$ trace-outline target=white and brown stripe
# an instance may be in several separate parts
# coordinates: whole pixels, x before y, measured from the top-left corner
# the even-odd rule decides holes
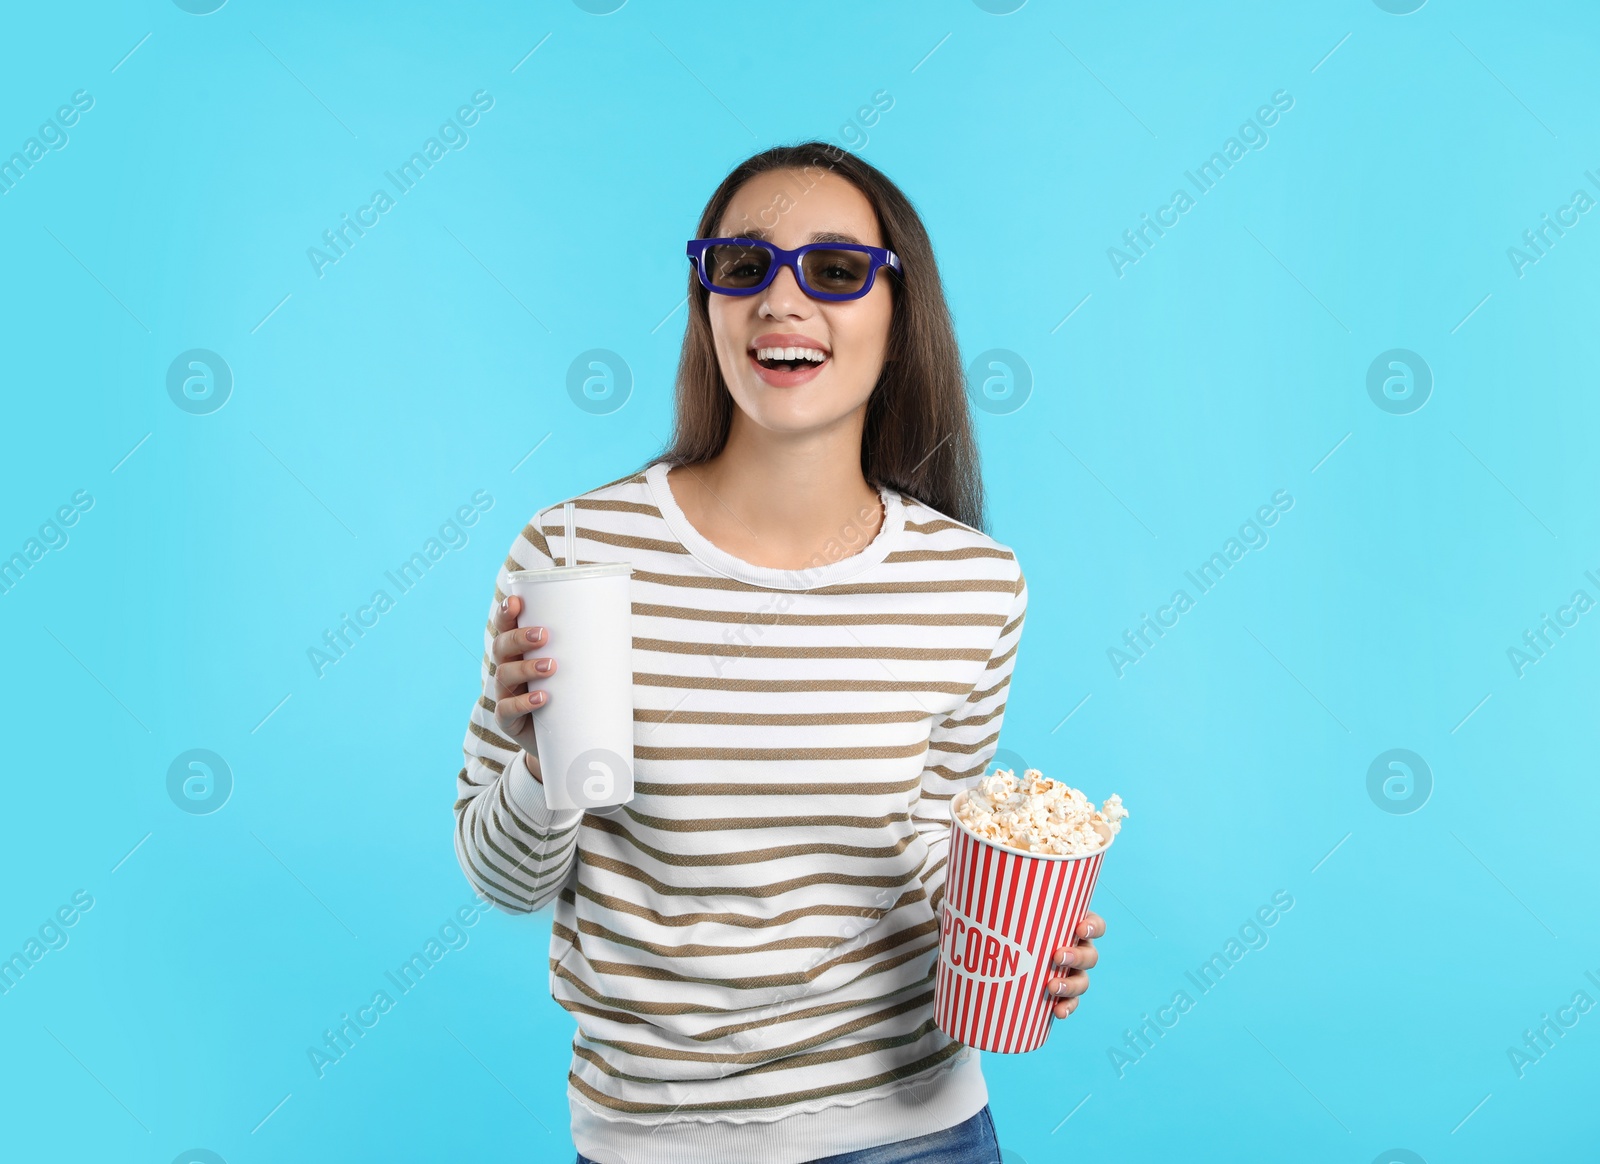
[[[937,1066],[962,1049],[932,1025],[933,974],[952,796],[975,783],[995,752],[1026,607],[1026,582],[1011,550],[899,493],[863,570],[844,557],[813,572],[820,584],[803,589],[764,586],[712,568],[674,532],[659,490],[643,471],[576,497],[579,561],[631,562],[636,798],[615,816],[552,814],[482,696],[473,705],[455,803],[457,855],[470,882],[505,911],[527,912],[555,902],[548,977],[554,998],[578,1019],[569,1087],[597,1112],[641,1118],[773,1111],[834,1096],[851,1103]],[[559,504],[539,515],[518,535],[498,575],[493,602],[501,600],[509,571],[547,567],[566,554]],[[491,675],[487,624],[482,677]]]

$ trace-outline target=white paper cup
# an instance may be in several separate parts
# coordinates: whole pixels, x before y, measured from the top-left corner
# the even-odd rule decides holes
[[[1105,843],[1092,853],[1077,857],[1019,851],[976,836],[955,814],[969,794],[963,790],[951,802],[952,829],[940,921],[940,942],[935,991],[935,1023],[954,1040],[983,1051],[1018,1053],[1034,1050],[1045,1042],[1052,1027],[1052,1011],[1057,1000],[1045,990],[1056,970],[1050,963],[1056,950],[1074,944],[1073,934],[1087,911],[1103,859],[1114,837],[1108,826],[1096,826]]]
[[[518,627],[538,625],[548,628],[547,645],[526,653],[525,657],[548,653],[558,664],[554,673],[538,682],[548,693],[548,702],[531,713],[546,802],[552,810],[615,810],[633,798],[633,745],[634,741],[630,563],[614,562],[511,572],[508,579],[509,592],[523,599]]]

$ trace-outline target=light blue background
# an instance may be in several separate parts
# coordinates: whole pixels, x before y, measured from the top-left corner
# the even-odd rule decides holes
[[[5,341],[0,553],[11,555],[78,489],[95,504],[0,602],[7,748],[0,955],[20,948],[80,888],[95,904],[0,1002],[0,1157],[166,1162],[198,1146],[228,1161],[570,1159],[564,1081],[573,1023],[547,996],[548,917],[486,916],[322,1079],[306,1052],[472,898],[452,850],[452,804],[484,613],[505,551],[532,511],[632,470],[668,437],[688,238],[703,202],[729,165],[765,145],[815,136],[855,145],[913,196],[934,238],[965,353],[1013,351],[1034,380],[1021,409],[978,414],[993,534],[1020,555],[1032,600],[1001,743],[1028,763],[1132,808],[1095,902],[1111,927],[1089,996],[1037,1054],[984,1060],[1008,1160],[1224,1158],[1369,1161],[1398,1146],[1432,1161],[1575,1158],[1595,1143],[1600,1012],[1591,1012],[1519,1077],[1506,1052],[1597,977],[1595,720],[1600,613],[1589,613],[1519,678],[1506,650],[1600,571],[1595,462],[1599,216],[1588,214],[1520,277],[1506,251],[1600,173],[1593,84],[1600,16],[1577,0],[1520,7],[1435,0],[1404,16],[1367,1],[1027,6],[998,16],[964,0],[793,8],[636,0],[606,16],[563,3],[323,5],[234,0],[207,17],[149,1],[7,9],[0,158],[82,88],[95,105],[0,201]],[[495,102],[454,151],[321,278],[305,254],[478,89]],[[1269,535],[1120,679],[1106,652],[1280,488],[1295,499]],[[345,658],[318,677],[305,652],[481,489],[494,505]],[[1254,150],[1120,278],[1107,252],[1279,89],[1295,102]],[[167,766],[193,747],[221,754],[236,784],[220,812],[188,815],[167,795]],[[632,371],[632,398],[609,415],[582,411],[567,394],[568,364],[592,347],[615,351]],[[182,412],[165,390],[168,365],[191,347],[219,352],[236,380],[224,408]],[[1367,366],[1391,347],[1417,352],[1435,377],[1424,408],[1394,416],[1367,396]],[[1424,756],[1435,784],[1421,810],[1397,816],[1368,797],[1367,766],[1391,747]],[[1296,904],[1208,995],[1185,979],[1280,889]],[[1182,989],[1196,1005],[1120,1078],[1107,1050]],[[894,105],[863,133],[850,119],[882,89]]]

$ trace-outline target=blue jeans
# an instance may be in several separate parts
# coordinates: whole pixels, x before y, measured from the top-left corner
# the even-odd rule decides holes
[[[931,1134],[815,1160],[810,1164],[1001,1164],[1001,1152],[989,1108],[986,1104],[979,1112],[965,1122]],[[576,1164],[595,1164],[580,1153]]]

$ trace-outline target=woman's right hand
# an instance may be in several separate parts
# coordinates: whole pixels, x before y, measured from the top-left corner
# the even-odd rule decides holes
[[[548,702],[548,692],[534,685],[556,671],[555,659],[546,657],[523,659],[524,654],[544,647],[548,641],[548,629],[538,626],[520,628],[516,625],[524,600],[512,594],[504,599],[495,613],[492,650],[495,672],[489,677],[486,695],[494,704],[494,720],[499,731],[520,746],[527,754],[529,771],[542,783],[531,713]]]

